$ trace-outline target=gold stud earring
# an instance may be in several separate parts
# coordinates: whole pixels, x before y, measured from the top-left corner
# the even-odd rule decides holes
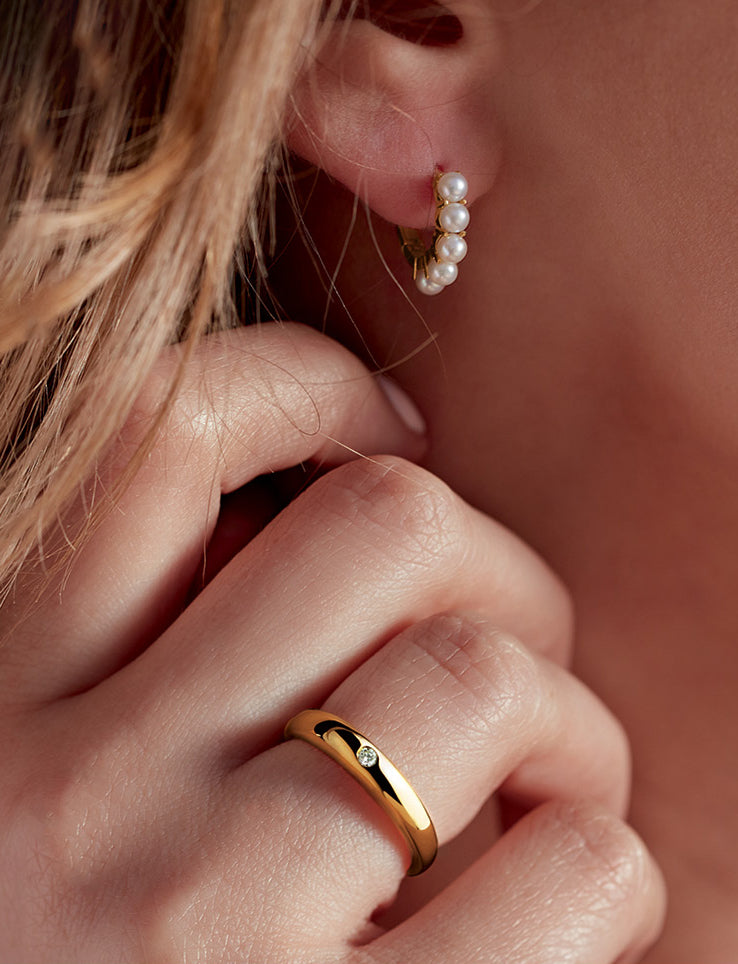
[[[435,231],[430,246],[426,248],[419,231],[409,228],[397,227],[403,253],[413,269],[413,278],[419,291],[427,295],[436,295],[458,278],[458,265],[467,254],[466,229],[471,221],[466,198],[468,187],[467,179],[459,172],[444,172],[436,171],[433,178],[433,189],[436,202]]]

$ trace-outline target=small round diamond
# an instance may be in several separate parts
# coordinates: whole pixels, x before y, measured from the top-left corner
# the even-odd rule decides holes
[[[358,761],[363,767],[368,768],[376,764],[378,760],[378,755],[376,751],[373,747],[364,745],[357,751],[356,756]]]

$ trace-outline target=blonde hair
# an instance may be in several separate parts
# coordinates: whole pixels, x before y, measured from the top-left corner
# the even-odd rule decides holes
[[[291,83],[319,15],[319,0],[4,0],[0,14],[0,204],[4,212],[0,240],[0,372],[3,405],[0,414],[0,589],[7,586],[124,421],[144,379],[164,345],[178,339],[189,347],[207,330],[239,323],[231,295],[236,253],[247,239],[259,260],[259,201],[264,172],[272,167]]]

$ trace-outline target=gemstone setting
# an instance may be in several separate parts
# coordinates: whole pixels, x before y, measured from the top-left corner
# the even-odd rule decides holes
[[[378,755],[376,750],[372,746],[363,745],[356,753],[356,758],[362,767],[369,768],[375,765],[378,761]]]

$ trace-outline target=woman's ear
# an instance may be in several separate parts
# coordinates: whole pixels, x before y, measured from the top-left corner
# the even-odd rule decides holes
[[[335,20],[321,36],[320,44],[297,83],[288,133],[288,144],[298,155],[315,164],[364,200],[374,212],[390,221],[421,229],[433,221],[432,175],[435,169],[463,171],[469,182],[469,201],[488,190],[499,166],[500,136],[492,108],[490,81],[500,65],[498,27],[489,10],[489,0],[450,0],[443,6],[423,0],[364,0],[362,19]],[[426,33],[418,29],[418,14],[429,9],[444,20],[444,30],[435,29],[430,19]],[[402,29],[404,16],[413,29]]]

